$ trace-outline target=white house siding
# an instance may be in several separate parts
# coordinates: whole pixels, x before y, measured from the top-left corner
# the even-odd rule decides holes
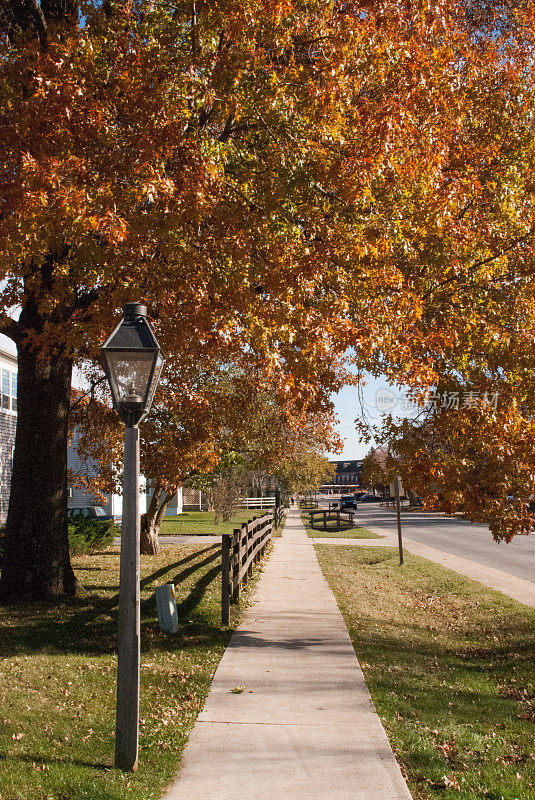
[[[101,505],[107,513],[113,515],[115,519],[122,519],[122,496],[118,494],[104,494],[104,500],[95,497],[70,483],[69,488],[68,508],[78,508],[90,505]],[[77,435],[76,430],[67,450],[67,462],[69,471],[73,475],[84,475],[91,477],[98,473],[98,464],[92,460],[82,463],[79,458],[76,449]],[[145,513],[147,505],[147,492],[144,477],[140,475],[140,513]]]
[[[107,494],[105,502],[100,498],[96,498],[81,488],[77,487],[73,480],[73,476],[82,475],[91,477],[97,474],[97,467],[96,462],[91,462],[82,463],[79,458],[76,447],[78,437],[75,430],[72,440],[69,444],[67,452],[67,465],[69,472],[69,487],[68,508],[78,508],[90,505],[101,505],[109,515],[113,513],[112,504],[112,497]]]
[[[11,483],[13,455],[15,442],[17,414],[17,359],[15,346],[8,338],[0,334],[0,524],[4,524],[7,516]]]
[[[179,487],[173,499],[169,505],[166,511],[166,516],[170,516],[180,514],[183,512],[183,492],[182,487]]]

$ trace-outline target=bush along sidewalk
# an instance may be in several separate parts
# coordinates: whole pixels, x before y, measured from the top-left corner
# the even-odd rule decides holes
[[[400,567],[396,548],[339,547],[320,544],[315,546],[324,572],[337,599],[378,712],[416,800],[535,800],[535,611],[440,566],[407,553],[404,565]]]
[[[92,553],[110,546],[120,530],[112,521],[101,521],[94,519],[79,517],[75,517],[69,520],[68,530],[69,536],[69,547],[71,555],[78,555]]]
[[[230,626],[221,627],[221,547],[177,545],[164,548],[161,555],[141,559],[141,612],[142,626],[140,754],[138,773],[122,773],[114,768],[114,746],[119,548],[111,548],[73,558],[76,573],[87,594],[66,605],[0,609],[0,658],[0,799],[7,800],[146,800],[160,797],[178,771],[181,751],[207,695],[214,672],[240,616],[242,606],[250,601],[254,580],[245,587],[240,605],[232,607]],[[175,582],[180,629],[176,636],[168,636],[158,629],[154,588],[170,581]]]

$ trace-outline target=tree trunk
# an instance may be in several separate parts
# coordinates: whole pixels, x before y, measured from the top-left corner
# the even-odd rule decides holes
[[[141,516],[140,545],[140,553],[143,555],[158,555],[160,551],[160,547],[158,537],[161,524],[168,506],[178,488],[166,491],[160,486],[156,484],[147,512]]]
[[[160,551],[158,536],[158,529],[156,529],[154,525],[149,523],[147,513],[141,514],[140,539],[140,555],[158,555]]]
[[[40,359],[36,352],[27,348],[21,340],[17,343],[18,355],[18,414],[11,487],[0,588],[0,602],[42,601],[53,598],[75,595],[77,584],[69,556],[67,513],[67,448],[72,366],[72,361],[63,355],[55,355],[48,360]]]

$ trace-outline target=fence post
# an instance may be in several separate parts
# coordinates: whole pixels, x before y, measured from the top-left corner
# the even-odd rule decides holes
[[[241,565],[241,529],[234,529],[232,553],[232,587],[231,602],[235,603],[239,602],[240,591],[239,586],[239,573]]]
[[[247,559],[249,547],[249,539],[250,535],[249,530],[249,522],[242,526],[241,530],[240,543],[240,547],[243,540],[244,530],[245,526],[245,552],[243,555],[240,549],[240,573],[243,566],[243,564]],[[248,570],[242,577],[242,583],[247,583],[248,575]]]
[[[228,625],[230,621],[230,564],[231,538],[231,534],[223,534],[222,537],[222,625]]]
[[[246,560],[249,560],[249,557],[253,550],[254,546],[254,542],[258,526],[258,523],[253,525],[252,530],[248,524],[247,547],[246,556]],[[249,564],[245,578],[245,580],[252,576],[253,570],[253,559],[251,559],[251,563]]]
[[[222,625],[228,625],[230,621],[230,604],[239,602],[240,592],[240,583],[246,581],[253,571],[253,565],[259,561],[265,552],[267,545],[273,534],[273,524],[276,512],[267,512],[260,520],[247,522],[239,529],[234,529],[233,534],[222,534]],[[244,564],[248,562],[250,557],[250,562],[240,581],[240,573]],[[243,537],[245,540],[243,549],[241,542]]]

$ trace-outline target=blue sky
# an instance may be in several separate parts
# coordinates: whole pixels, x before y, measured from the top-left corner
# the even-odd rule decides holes
[[[354,419],[362,417],[363,409],[368,421],[378,424],[385,415],[377,407],[377,395],[378,391],[387,397],[400,397],[403,393],[399,389],[390,387],[388,383],[384,377],[375,378],[371,376],[366,376],[366,385],[362,387],[360,392],[357,387],[348,386],[332,396],[339,421],[338,432],[344,440],[344,449],[341,454],[327,453],[328,457],[334,459],[352,459],[363,458],[369,451],[371,444],[360,441],[355,428]],[[400,416],[406,416],[407,412],[399,411],[400,405],[398,400],[397,407]],[[362,405],[359,396],[360,393],[362,399]]]

